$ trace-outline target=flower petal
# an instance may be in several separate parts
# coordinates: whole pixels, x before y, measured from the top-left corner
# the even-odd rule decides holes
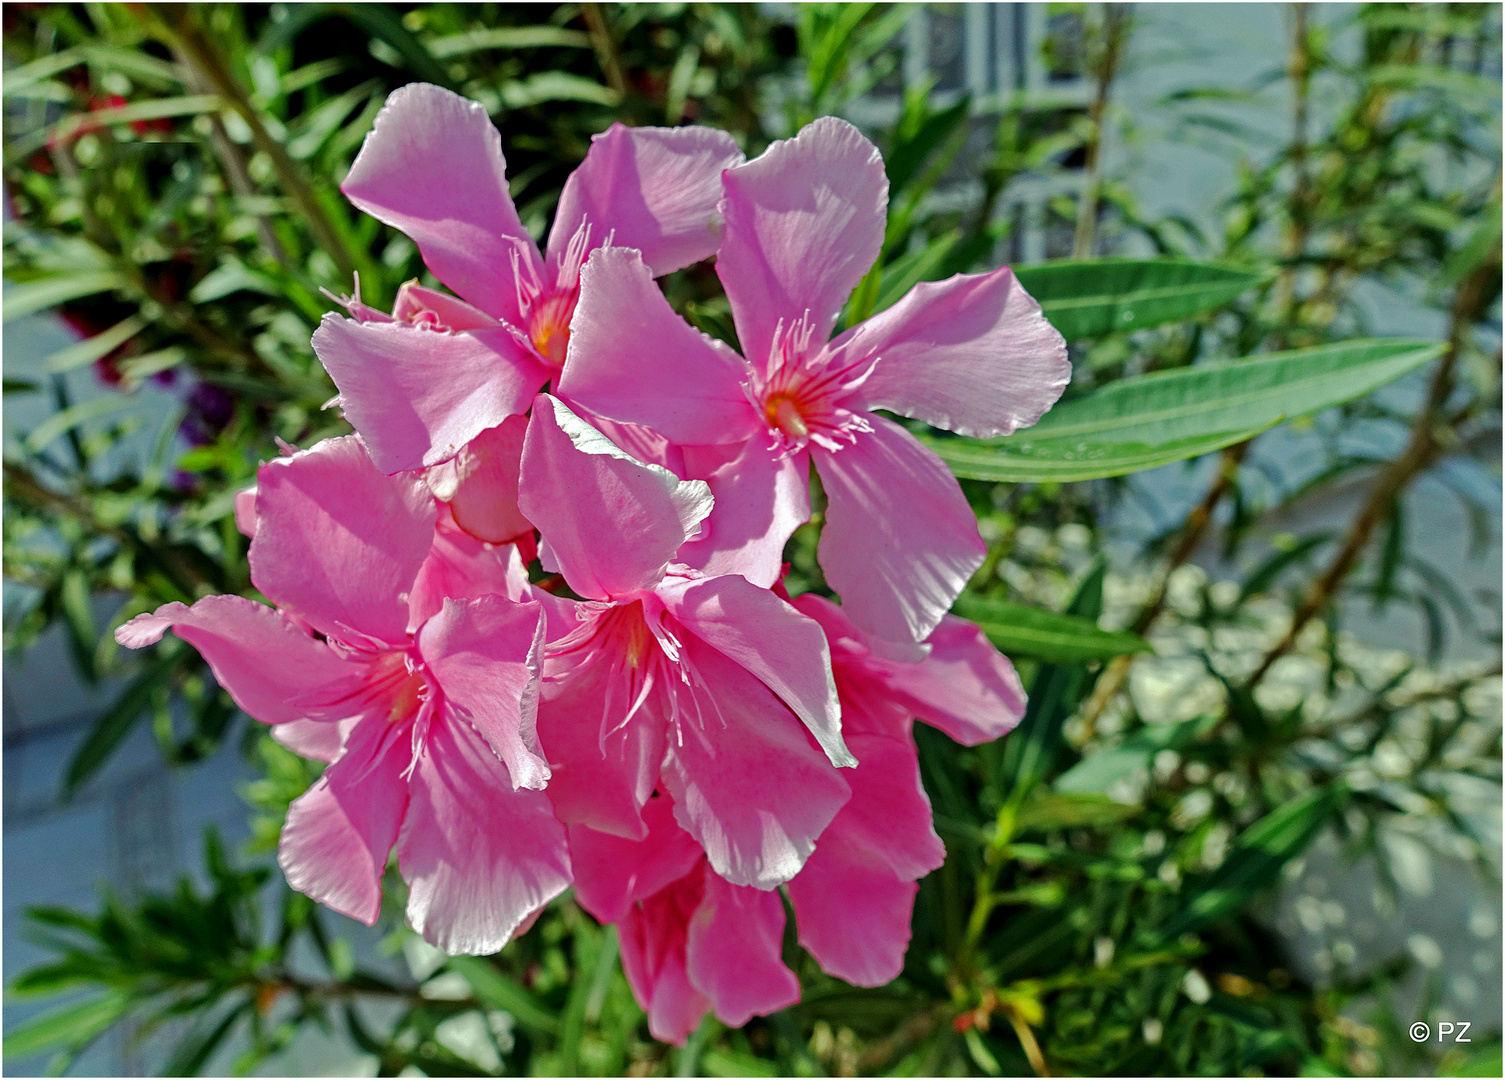
[[[497,545],[478,540],[441,517],[430,552],[418,574],[409,596],[409,631],[414,632],[426,621],[439,613],[446,599],[468,600],[493,594],[521,602],[532,598],[525,565],[519,547],[513,544]]]
[[[575,895],[580,904],[601,923],[621,922],[635,901],[647,899],[689,873],[705,857],[693,838],[674,821],[671,799],[662,796],[649,800],[642,813],[648,832],[642,840],[630,840],[578,825],[569,827],[571,858],[575,876]]]
[[[340,391],[338,403],[346,417],[366,441],[380,470],[390,473],[434,465],[454,457],[465,444],[509,417],[526,412],[536,391],[547,380],[547,371],[505,328],[453,334],[400,323],[361,323],[332,314],[326,315],[313,337],[314,350]]]
[[[401,777],[412,756],[411,726],[369,721],[356,724],[347,736],[344,751],[311,788],[291,804],[281,835],[278,858],[290,886],[336,911],[371,926],[381,909],[381,876],[409,803],[408,783]]]
[[[756,426],[756,415],[742,387],[751,376],[747,363],[729,347],[691,327],[669,305],[637,251],[615,247],[594,251],[583,269],[580,297],[571,323],[569,351],[558,385],[559,396],[592,412],[618,421],[645,425],[678,445],[735,442],[752,436]]]
[[[540,530],[554,562],[577,594],[594,599],[605,599],[650,588],[661,579],[668,561],[710,512],[712,501],[704,481],[681,481],[665,469],[635,461],[552,396],[539,395],[530,420],[522,460],[518,507]]]
[[[470,303],[493,316],[518,325],[520,320],[512,260],[516,256],[541,269],[540,260],[510,198],[500,137],[482,105],[436,86],[415,82],[390,94],[340,190],[359,208],[414,239],[434,276]]]
[[[861,766],[843,775],[852,789],[852,797],[817,843],[818,850],[833,834],[841,837],[887,866],[898,877],[914,881],[940,866],[945,860],[945,849],[933,826],[931,804],[922,784],[916,748],[907,734],[903,737],[855,734],[850,737],[854,751],[860,754]]]
[[[857,763],[842,741],[839,704],[825,635],[817,622],[803,615],[771,591],[753,585],[740,577],[730,575],[665,585],[658,591],[672,615],[690,632],[763,682],[801,719],[835,766],[850,767]]]
[[[538,602],[519,603],[494,595],[467,601],[446,599],[440,612],[421,627],[418,636],[418,651],[442,691],[448,709],[467,717],[506,766],[514,788],[543,789],[550,775],[537,739],[537,715],[544,632],[542,609]]]
[[[782,961],[782,937],[786,916],[778,893],[733,885],[708,871],[703,898],[690,920],[686,946],[687,969],[690,982],[710,999],[717,1017],[731,1027],[741,1026],[755,1015],[767,1015],[799,1002],[800,982]]]
[[[603,244],[610,234],[613,246],[639,250],[656,278],[709,257],[715,252],[720,233],[717,206],[722,194],[721,171],[741,161],[743,156],[730,134],[704,126],[629,128],[618,122],[594,137],[584,161],[566,180],[549,237],[549,265],[557,267],[563,250],[583,222],[590,221],[592,243]]]
[[[511,542],[532,531],[532,526],[517,507],[517,493],[522,449],[527,423],[525,416],[509,416],[499,425],[482,432],[465,446],[454,460],[456,474],[454,491],[447,498],[456,524],[472,536],[491,543]]]
[[[311,718],[323,724],[351,715],[346,701],[362,689],[363,671],[273,609],[244,597],[223,595],[202,598],[190,607],[176,602],[160,606],[155,612],[137,616],[116,630],[116,641],[134,649],[155,643],[168,628],[199,651],[224,689],[245,713],[267,724],[285,724]]]
[[[710,474],[706,480],[715,503],[707,521],[705,538],[688,543],[680,552],[677,560],[710,576],[738,574],[759,587],[770,588],[782,575],[785,544],[796,529],[810,518],[809,489],[809,454],[804,451],[781,457],[758,439],[749,439],[736,457]]]
[[[683,646],[684,663],[693,673],[694,686],[680,688],[680,715],[662,767],[662,781],[675,800],[675,818],[702,845],[715,871],[735,884],[770,890],[798,873],[818,837],[850,795],[848,785],[815,746],[786,706],[758,679],[694,635],[686,634]]]
[[[506,770],[479,734],[460,719],[448,715],[432,725],[412,777],[412,798],[398,843],[399,867],[409,886],[408,920],[425,939],[446,953],[481,955],[498,951],[537,909],[564,891],[572,880],[565,833],[543,792],[512,789]]]
[[[257,530],[249,551],[252,581],[281,607],[305,618],[316,630],[342,640],[364,634],[394,645],[407,642],[407,595],[432,545],[437,510],[428,489],[417,476],[386,476],[377,470],[357,436],[325,440],[311,449],[264,464],[258,472]]]
[[[879,255],[885,228],[888,185],[881,157],[872,143],[846,121],[827,115],[806,126],[794,138],[773,143],[759,158],[727,170],[723,177],[725,232],[715,266],[730,302],[743,354],[761,371],[771,353],[774,333],[781,319],[787,325],[807,312],[816,344],[825,342],[845,301]]]
[[[799,875],[787,885],[795,911],[799,940],[825,971],[858,986],[877,987],[899,976],[911,934],[911,919],[918,883],[897,877],[889,868],[843,838],[825,835]]]
[[[343,750],[346,735],[359,720],[352,719],[333,723],[309,720],[298,720],[273,726],[269,732],[272,739],[287,749],[302,757],[328,764],[333,762]]]
[[[920,282],[893,306],[840,336],[831,347],[843,353],[843,365],[881,357],[854,397],[854,407],[891,410],[964,435],[983,437],[1004,435],[1035,423],[1057,400],[1072,376],[1065,341],[1044,317],[1038,303],[1023,290],[1008,267],[982,274],[958,275],[941,282]]]
[[[819,559],[829,584],[841,595],[843,612],[862,628],[882,638],[900,642],[920,641],[930,634],[982,562],[986,551],[973,513],[949,469],[907,431],[883,417],[869,416],[873,431],[859,434],[854,443],[834,453],[821,451],[814,458],[829,501],[819,549]]]
[[[916,664],[893,663],[886,665],[886,681],[895,700],[911,709],[915,717],[939,729],[963,745],[975,745],[998,738],[1013,729],[1023,717],[1026,701],[1024,689],[1011,661],[997,650],[977,626],[948,614],[930,637],[932,652],[928,659]]]
[[[691,985],[686,970],[686,939],[689,918],[703,895],[705,871],[703,863],[682,878],[641,903],[633,905],[619,927],[623,971],[636,998],[647,1014],[650,1033],[661,1041],[682,1045],[710,1008],[710,1001]]]

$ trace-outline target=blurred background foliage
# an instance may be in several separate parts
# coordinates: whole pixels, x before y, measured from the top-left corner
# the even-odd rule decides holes
[[[1499,1069],[1498,1018],[1476,1025],[1470,1048],[1413,1044],[1393,994],[1414,966],[1407,956],[1343,960],[1323,979],[1296,972],[1272,924],[1271,893],[1320,836],[1387,866],[1382,831],[1400,822],[1498,887],[1498,854],[1454,799],[1471,781],[1499,794],[1499,665],[1436,666],[1447,635],[1495,633],[1444,575],[1421,556],[1402,495],[1417,478],[1498,439],[1500,408],[1499,7],[1481,4],[1387,4],[1289,11],[1286,61],[1254,86],[1178,89],[1159,106],[1222,145],[1240,164],[1211,231],[1187,214],[1144,212],[1103,148],[1136,126],[1114,97],[1136,25],[1131,6],[1051,4],[1041,62],[1088,84],[1084,105],[1001,86],[987,101],[901,77],[912,8],[879,4],[7,4],[5,11],[5,319],[52,309],[79,337],[4,391],[45,417],[4,445],[5,644],[14,655],[60,624],[80,679],[126,681],[67,767],[63,798],[87,783],[138,725],[149,725],[171,763],[241,753],[262,775],[246,789],[252,848],[228,853],[211,834],[197,881],[131,901],[107,894],[99,911],[33,910],[33,932],[56,956],[10,988],[65,1003],[6,1035],[6,1057],[68,1064],[107,1029],[171,1036],[163,1073],[260,1070],[310,1028],[347,1045],[382,1075],[1363,1074]],[[788,934],[786,957],[805,987],[801,1005],[730,1032],[709,1018],[683,1050],[654,1043],[621,975],[615,939],[566,897],[496,958],[445,958],[414,939],[391,896],[380,950],[405,958],[404,978],[375,972],[346,922],[287,890],[269,858],[284,809],[317,775],[237,711],[190,647],[119,656],[112,628],[140,611],[217,592],[253,593],[230,499],[282,442],[303,446],[346,431],[308,338],[356,273],[364,300],[381,308],[410,277],[431,282],[411,242],[346,205],[337,188],[386,94],[413,79],[438,83],[484,103],[503,131],[513,197],[529,230],[542,237],[564,179],[608,124],[711,124],[734,133],[748,154],[875,93],[897,98],[896,121],[869,128],[885,155],[892,196],[883,257],[848,305],[849,323],[893,302],[913,283],[1023,260],[1011,192],[1041,175],[1078,178],[1046,206],[1051,261],[1019,272],[1071,342],[1076,374],[1056,427],[985,445],[917,427],[958,471],[990,550],[959,607],[1015,658],[1032,692],[1025,723],[1001,743],[965,750],[926,728],[916,735],[948,862],[922,883],[905,974],[890,987],[861,991],[824,975]],[[1138,469],[1206,454],[1218,461],[1190,512],[1110,569],[1103,523]],[[1337,623],[1356,600],[1420,611],[1433,656],[1370,650]],[[1435,342],[1351,343],[1367,332],[1375,284],[1407,290],[1435,313]],[[1332,405],[1303,428],[1323,436],[1322,464],[1293,479],[1250,452],[1268,427]],[[709,333],[731,337],[728,309],[707,263],[665,281],[672,303]],[[1354,508],[1335,528],[1270,534],[1267,523],[1342,491]],[[790,545],[791,590],[825,589],[813,557],[819,515]],[[1263,140],[1236,109],[1283,110],[1278,141]],[[90,366],[111,392],[73,401],[67,373]],[[1209,548],[1246,572],[1217,582],[1190,561]],[[1393,451],[1355,450],[1349,432],[1387,424]],[[177,400],[165,422],[138,405],[148,383]],[[1415,394],[1375,397],[1368,391],[1415,369]],[[1300,350],[1248,368],[1237,359]],[[1460,489],[1474,520],[1491,511]]]

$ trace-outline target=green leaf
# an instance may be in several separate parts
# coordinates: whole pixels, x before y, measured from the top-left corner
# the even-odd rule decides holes
[[[124,277],[115,270],[85,272],[62,276],[52,276],[8,287],[5,291],[3,302],[3,321],[8,322],[71,300],[109,290],[123,288],[126,283]]]
[[[1068,341],[1146,328],[1189,319],[1223,306],[1254,285],[1262,276],[1257,272],[1190,261],[1108,259],[1085,261],[1061,261],[1013,268],[1020,283],[1041,304],[1046,316]]]
[[[1218,721],[1216,716],[1209,715],[1185,721],[1150,725],[1134,733],[1117,746],[1097,751],[1075,765],[1057,778],[1053,785],[1055,791],[1075,793],[1103,792],[1117,781],[1131,777],[1148,769],[1155,754],[1162,750],[1183,748],[1207,734]]]
[[[67,408],[55,413],[29,433],[25,440],[25,446],[32,454],[41,451],[55,439],[82,423],[129,407],[135,403],[131,397],[115,394],[108,394]]]
[[[712,1048],[702,1052],[699,1063],[708,1077],[777,1077],[782,1073],[777,1062],[737,1051]]]
[[[927,442],[958,476],[987,480],[1068,481],[1119,475],[1194,456],[1240,442],[1283,420],[1319,411],[1362,396],[1427,363],[1443,351],[1441,343],[1398,339],[1353,341],[1144,375],[1119,381],[1054,408],[1032,428],[995,441],[929,438]]]
[[[108,994],[50,1011],[5,1034],[2,1053],[6,1059],[29,1056],[63,1043],[77,1045],[95,1037],[116,1021],[131,1006],[131,997],[123,994]]]
[[[1138,813],[1138,806],[1117,802],[1097,792],[1065,792],[1036,789],[1016,812],[1015,822],[1016,830],[1103,827],[1119,823]]]
[[[43,362],[48,372],[59,373],[86,365],[102,358],[148,326],[147,320],[137,314],[126,318],[108,329],[50,355]]]
[[[424,80],[452,90],[457,90],[446,68],[438,62],[423,43],[407,30],[393,7],[378,3],[330,4],[331,9],[343,15],[373,38],[383,41],[397,51],[413,73]]]
[[[612,106],[619,104],[619,95],[609,87],[581,76],[559,71],[542,71],[521,80],[511,80],[501,85],[502,98],[509,108],[518,109],[554,101],[577,101]]]
[[[435,39],[428,42],[428,50],[434,58],[443,59],[488,49],[542,47],[563,47],[590,48],[590,38],[586,32],[539,24],[539,26],[501,27],[481,29]]]
[[[465,978],[478,998],[490,1007],[503,1010],[511,1014],[519,1025],[546,1035],[554,1035],[559,1031],[560,1023],[558,1018],[547,1011],[521,986],[505,975],[493,964],[485,958],[470,956],[457,956],[449,959],[448,967]]]
[[[1184,905],[1159,933],[1163,939],[1173,939],[1182,934],[1202,928],[1245,906],[1253,897],[1277,881],[1280,868],[1303,851],[1327,825],[1346,800],[1346,790],[1339,781],[1298,796],[1252,825],[1239,837],[1223,864],[1199,883],[1189,887]]]
[[[110,708],[100,717],[69,763],[64,777],[63,799],[69,798],[100,769],[134,726],[137,721],[151,706],[155,691],[166,683],[179,663],[179,654],[164,657],[133,681]]]
[[[1094,661],[1131,653],[1149,651],[1149,645],[1139,636],[1128,632],[1100,630],[1091,619],[1059,614],[1006,601],[963,595],[956,603],[955,614],[978,624],[994,645],[1010,656],[1030,656],[1059,661]]]
[[[942,277],[949,258],[961,238],[961,230],[953,230],[934,239],[924,249],[899,257],[883,268],[873,311],[881,311],[893,305],[917,283]]]
[[[194,1030],[182,1039],[170,1061],[164,1066],[160,1076],[196,1076],[228,1035],[238,1021],[252,1009],[254,1002],[248,999],[235,1006],[212,1028],[207,1031]]]

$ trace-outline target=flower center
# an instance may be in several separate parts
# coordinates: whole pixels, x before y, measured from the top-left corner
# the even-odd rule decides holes
[[[765,411],[769,425],[795,441],[808,438],[810,431],[809,427],[802,416],[798,404],[792,395],[784,393],[777,393],[770,396],[765,404]]]
[[[529,336],[539,355],[555,367],[562,368],[566,357],[570,335],[569,326],[577,298],[572,290],[555,293],[534,306],[529,316]]]

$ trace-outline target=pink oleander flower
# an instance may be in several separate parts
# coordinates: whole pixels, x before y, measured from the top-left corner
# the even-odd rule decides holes
[[[793,605],[822,624],[831,643],[835,678],[842,704],[844,734],[862,763],[845,775],[853,795],[818,839],[815,850],[787,886],[800,941],[826,972],[861,986],[881,986],[901,974],[918,880],[944,862],[944,848],[935,832],[910,727],[917,717],[971,746],[1010,731],[1022,714],[1025,699],[1012,665],[972,625],[948,615],[927,642],[929,656],[916,663],[895,662],[871,653],[866,636],[835,605],[815,595],[794,598]],[[716,874],[693,839],[675,823],[671,798],[660,793],[643,808],[646,835],[631,840],[575,824],[569,828],[577,898],[599,921],[619,923],[624,969],[655,1037],[681,1044],[709,1009],[731,1026],[788,1006],[799,998],[799,983],[781,961],[784,909],[771,894],[731,884]]]
[[[832,765],[855,765],[841,738],[837,697],[821,627],[772,593],[734,575],[708,577],[671,562],[713,506],[705,482],[680,480],[661,467],[638,463],[554,398],[541,394],[533,407],[522,457],[519,506],[541,531],[541,560],[584,599],[550,628],[538,733],[554,771],[548,790],[560,819],[635,839],[644,833],[640,812],[657,786],[673,795],[677,820],[702,847],[717,873],[736,884],[769,890],[797,873],[823,831],[849,796],[849,787]]]
[[[556,389],[563,399],[601,416],[649,427],[683,448],[690,475],[706,478],[717,501],[702,546],[685,550],[683,560],[710,573],[741,565],[757,585],[776,581],[785,540],[809,515],[807,479],[813,461],[828,500],[818,558],[850,618],[885,641],[920,642],[934,629],[985,555],[974,516],[948,468],[904,428],[872,411],[883,408],[973,437],[1006,434],[1035,422],[1057,400],[1071,373],[1064,342],[1007,269],[918,284],[894,306],[829,340],[843,304],[881,251],[888,185],[877,148],[845,121],[826,116],[723,175],[725,230],[715,264],[729,300],[743,356],[692,329],[671,310],[635,252],[614,248],[595,251],[584,269],[567,362]]]
[[[197,648],[240,708],[261,721],[286,729],[285,743],[330,765],[318,782],[291,805],[278,854],[290,884],[335,910],[370,924],[380,915],[382,873],[395,843],[401,873],[409,885],[408,920],[427,940],[449,953],[490,953],[501,947],[528,917],[571,883],[565,834],[542,790],[550,775],[535,734],[544,629],[542,606],[492,591],[522,595],[521,564],[438,522],[436,503],[419,476],[385,476],[374,466],[357,436],[346,436],[261,466],[254,494],[239,500],[240,519],[252,512],[251,580],[278,608],[236,596],[209,596],[189,606],[173,602],[121,626],[116,640],[135,649],[156,642],[168,628]]]
[[[582,264],[591,251],[608,243],[636,248],[657,277],[710,256],[718,242],[721,169],[742,159],[732,136],[709,128],[628,128],[618,123],[596,137],[582,165],[567,179],[543,256],[521,224],[509,193],[500,136],[481,105],[430,84],[410,84],[390,95],[341,189],[356,206],[415,240],[430,271],[460,299],[411,284],[402,289],[391,317],[354,300],[348,304],[353,320],[329,314],[312,339],[316,352],[338,387],[340,405],[385,473],[443,463],[482,431],[525,411],[540,386],[556,376],[565,358]]]

